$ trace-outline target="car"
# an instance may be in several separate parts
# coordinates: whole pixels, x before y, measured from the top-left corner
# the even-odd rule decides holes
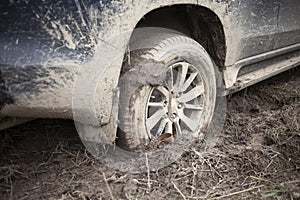
[[[85,141],[113,143],[117,140],[124,149],[134,149],[156,139],[172,139],[177,135],[193,135],[197,136],[211,124],[221,87],[223,96],[233,93],[299,65],[300,61],[300,3],[296,0],[255,0],[251,1],[229,0],[166,0],[162,1],[146,0],[137,1],[103,0],[75,0],[53,1],[5,0],[0,2],[0,112],[2,129],[36,118],[47,118],[74,119],[78,124],[78,130],[85,130],[81,136]]]

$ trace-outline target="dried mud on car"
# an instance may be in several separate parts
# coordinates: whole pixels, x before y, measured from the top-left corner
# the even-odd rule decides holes
[[[226,123],[222,134],[216,146],[211,152],[204,154],[198,152],[199,144],[195,144],[176,162],[165,168],[152,173],[138,174],[128,174],[109,169],[91,156],[85,149],[76,133],[73,122],[69,121],[47,120],[38,120],[0,132],[0,193],[1,199],[154,199],[258,199],[262,198],[289,199],[300,199],[300,69],[299,67],[228,97],[228,110]]]

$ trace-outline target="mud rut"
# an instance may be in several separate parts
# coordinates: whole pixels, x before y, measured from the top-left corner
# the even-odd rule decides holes
[[[143,199],[269,199],[300,199],[300,69],[299,67],[233,95],[229,97],[228,106],[228,115],[223,133],[215,149],[211,152],[204,155],[199,155],[197,144],[183,155],[181,159],[165,168],[153,173],[136,175],[123,173],[109,169],[94,159],[86,152],[77,135],[72,121],[54,120],[38,120],[7,130],[0,132],[0,199]]]

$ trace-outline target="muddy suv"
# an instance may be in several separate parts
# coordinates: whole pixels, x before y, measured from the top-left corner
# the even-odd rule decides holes
[[[300,4],[297,0],[247,1],[175,0],[153,1],[121,1],[117,0],[103,1],[90,0],[86,1],[69,0],[63,1],[11,1],[5,0],[0,2],[0,115],[3,128],[34,118],[58,118],[73,119],[79,124],[78,129],[84,141],[114,143],[117,139],[124,148],[133,149],[156,138],[173,140],[175,135],[192,135],[197,137],[208,128],[213,117],[220,88],[224,88],[223,94],[228,94],[239,90],[282,72],[298,65],[300,61]]]

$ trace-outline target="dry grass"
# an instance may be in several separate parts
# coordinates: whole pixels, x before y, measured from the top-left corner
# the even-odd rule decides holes
[[[38,120],[0,133],[0,193],[1,199],[143,199],[300,199],[300,191],[300,97],[300,76],[299,69],[292,72],[288,72],[264,83],[250,88],[232,96],[229,101],[227,121],[222,136],[214,150],[203,155],[198,152],[199,147],[197,143],[176,162],[165,168],[154,172],[136,175],[123,173],[107,168],[92,157],[84,148],[77,135],[72,122],[66,121],[56,121]]]

